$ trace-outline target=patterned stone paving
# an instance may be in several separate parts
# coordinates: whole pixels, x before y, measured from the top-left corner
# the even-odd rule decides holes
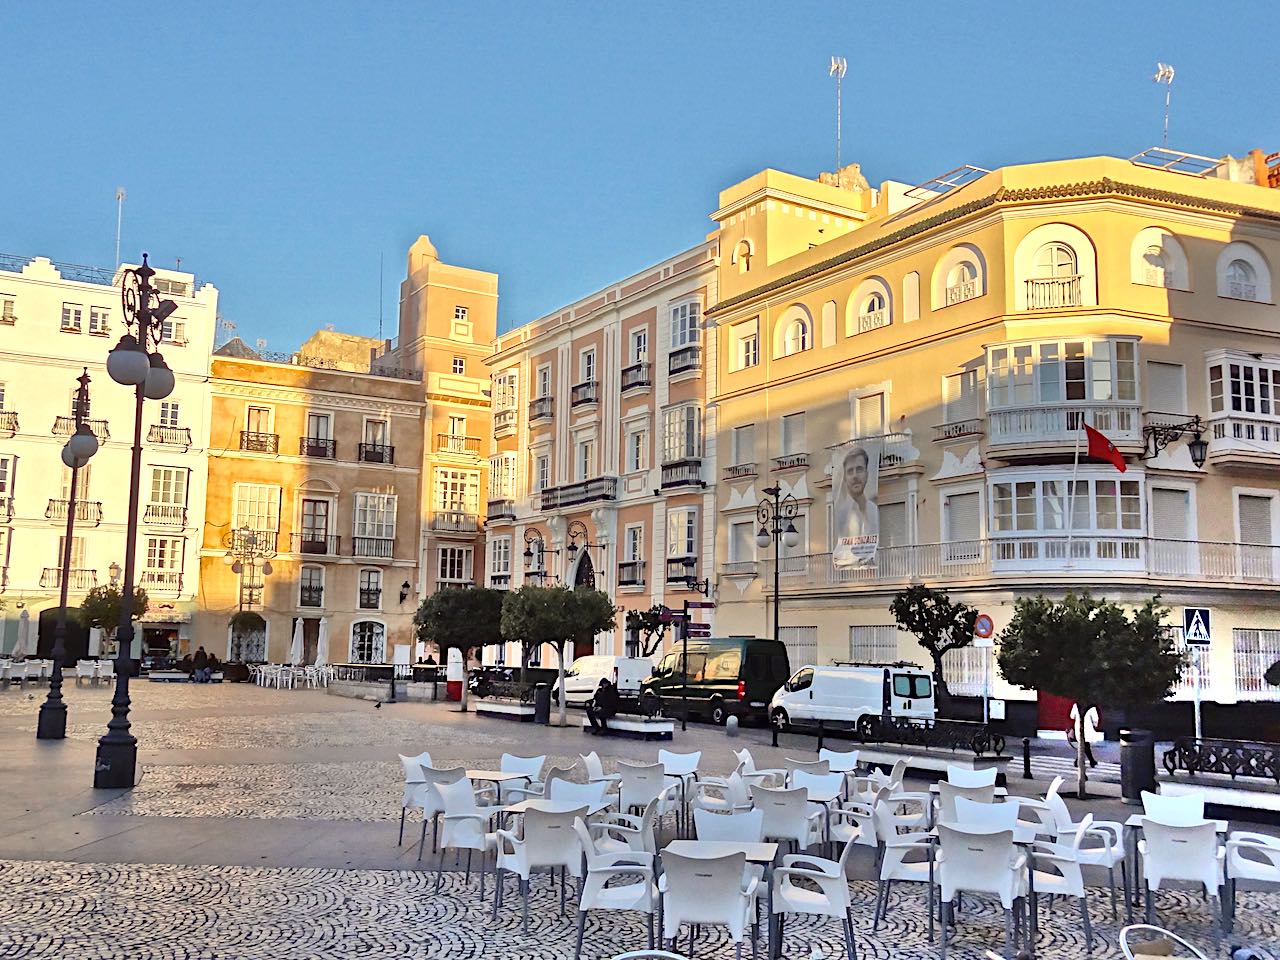
[[[202,709],[234,702],[241,706],[253,696],[239,693],[241,685],[212,684],[208,685],[132,682],[129,690],[136,707],[158,710]],[[70,708],[104,712],[103,725],[109,718],[109,709],[115,686],[101,681],[96,687],[87,681],[78,687],[70,676],[64,681],[63,694]],[[43,683],[5,689],[0,685],[0,716],[11,717],[35,714],[48,694],[47,685]],[[263,697],[262,706],[268,706],[269,702]]]
[[[481,904],[475,878],[466,886],[461,873],[447,873],[437,896],[431,872],[88,864],[0,861],[0,957],[93,960],[330,960],[349,958],[441,957],[450,960],[559,960],[573,956],[575,914],[558,915],[558,895],[544,877],[535,881],[528,937],[521,932],[519,901],[511,882],[499,919],[491,921],[488,904]],[[872,883],[858,880],[853,885],[859,956],[876,960],[934,960],[938,946],[927,941],[922,899],[910,892],[896,898],[879,932],[871,933]],[[584,959],[606,957],[645,945],[645,923],[639,914],[597,912],[588,917]],[[980,960],[1004,935],[999,908],[969,897],[950,953],[958,960]],[[1174,893],[1161,896],[1161,920],[1214,955],[1209,907],[1195,895]],[[1042,916],[1038,956],[1044,960],[1075,960],[1086,955],[1074,908]],[[838,923],[799,917],[788,921],[786,946],[789,957],[807,957],[815,947],[825,959],[844,956]],[[1273,941],[1280,894],[1242,893],[1234,940],[1263,949],[1263,937]],[[1115,960],[1121,956],[1102,894],[1092,897],[1096,960]],[[722,930],[703,928],[696,955],[715,959],[733,957],[734,950]]]

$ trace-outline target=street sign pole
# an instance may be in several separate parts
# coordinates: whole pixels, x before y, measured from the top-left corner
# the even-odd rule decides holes
[[[687,643],[689,631],[689,600],[684,600],[683,614],[680,624],[682,647],[682,711],[681,728],[682,732],[687,731],[687,719],[688,715],[687,690],[688,678],[687,665]]]
[[[1202,737],[1201,706],[1202,702],[1202,652],[1199,646],[1193,648],[1194,665],[1195,669],[1194,680],[1194,717],[1195,737],[1198,742]]]
[[[1194,729],[1196,740],[1202,739],[1202,714],[1203,658],[1205,650],[1211,648],[1212,628],[1211,609],[1184,607],[1183,612],[1183,643],[1192,660],[1194,700]]]

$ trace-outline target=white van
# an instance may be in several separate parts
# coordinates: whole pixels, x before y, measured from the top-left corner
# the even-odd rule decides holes
[[[601,655],[578,657],[565,674],[566,704],[576,706],[585,705],[594,694],[601,680],[607,678],[616,686],[621,696],[638,696],[641,681],[649,677],[653,670],[653,662],[647,658],[635,658]],[[559,703],[560,688],[558,681],[553,690],[553,702]]]
[[[913,663],[852,665],[806,666],[797,671],[773,696],[769,711],[771,723],[779,729],[786,729],[793,721],[805,724],[820,720],[852,726],[863,716],[882,716],[933,719],[937,714],[931,673]]]

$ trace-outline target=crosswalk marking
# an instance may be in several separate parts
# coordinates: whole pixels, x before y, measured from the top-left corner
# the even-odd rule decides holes
[[[1031,763],[1033,776],[1039,779],[1051,779],[1055,776],[1062,776],[1071,781],[1076,775],[1076,758],[1060,756],[1032,756]],[[1087,769],[1089,779],[1105,782],[1120,783],[1120,764],[1101,760],[1096,767]]]

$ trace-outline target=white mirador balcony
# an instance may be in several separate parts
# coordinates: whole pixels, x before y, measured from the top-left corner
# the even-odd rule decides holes
[[[1270,464],[1280,462],[1280,422],[1237,414],[1216,415],[1209,423],[1210,435],[1208,458],[1211,463]]]
[[[1103,433],[1115,444],[1142,444],[1142,421],[1139,403],[1072,402],[1068,403],[1028,405],[989,410],[987,417],[988,434],[992,446],[1018,444],[1024,445],[1074,443],[1079,435],[1083,446],[1082,424],[1086,424]]]

